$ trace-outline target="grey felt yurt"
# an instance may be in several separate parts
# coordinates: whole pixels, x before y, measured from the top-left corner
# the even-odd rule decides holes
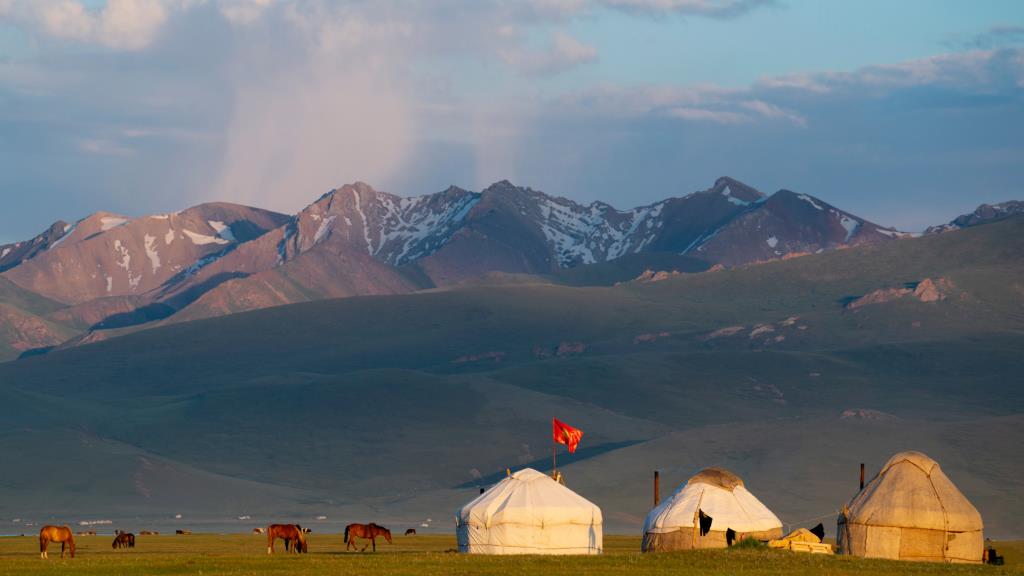
[[[981,563],[984,543],[982,518],[977,510],[949,479],[934,460],[919,452],[907,451],[894,455],[882,469],[841,511],[838,520],[837,553],[873,558],[966,563]]]

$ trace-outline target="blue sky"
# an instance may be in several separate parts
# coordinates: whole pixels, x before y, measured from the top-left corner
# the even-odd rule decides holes
[[[331,187],[358,180],[401,195],[427,194],[453,184],[476,190],[503,178],[580,201],[602,200],[624,208],[706,188],[720,175],[731,175],[767,192],[787,188],[809,193],[877,222],[913,230],[949,219],[982,203],[1024,197],[1024,2],[729,0],[387,0],[367,1],[285,0],[0,0],[0,243],[30,237],[57,219],[74,220],[98,209],[134,215],[175,210],[204,201],[227,199],[294,213]]]

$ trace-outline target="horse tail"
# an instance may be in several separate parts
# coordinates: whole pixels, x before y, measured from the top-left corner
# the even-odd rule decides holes
[[[347,525],[345,529],[344,538],[346,545],[349,541],[349,534],[351,526],[352,525]]]

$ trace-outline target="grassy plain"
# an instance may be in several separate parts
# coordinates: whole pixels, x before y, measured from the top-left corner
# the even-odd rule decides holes
[[[840,575],[851,574],[1024,574],[1024,542],[996,543],[997,549],[1007,558],[1005,567],[951,565],[869,560],[765,550],[723,550],[641,555],[637,537],[613,536],[605,537],[605,555],[594,557],[506,557],[461,555],[449,552],[455,547],[454,536],[397,536],[392,546],[382,542],[377,553],[345,552],[339,534],[312,534],[309,555],[299,556],[280,553],[269,559],[265,553],[265,540],[262,536],[201,534],[188,536],[139,536],[135,550],[112,551],[109,536],[83,536],[78,538],[78,557],[61,561],[51,548],[50,561],[39,560],[35,537],[0,537],[0,574],[22,575],[45,574],[122,575],[198,574],[209,575],[311,575],[330,574],[395,576],[399,575],[468,574],[480,575],[499,574],[591,575],[788,574]]]

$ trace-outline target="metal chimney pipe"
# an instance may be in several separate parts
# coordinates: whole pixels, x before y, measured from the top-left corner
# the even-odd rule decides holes
[[[861,462],[860,467],[860,479],[859,483],[860,485],[860,489],[863,490],[865,482],[865,464]]]
[[[655,469],[654,474],[653,497],[654,502],[654,506],[658,506],[660,499],[660,484],[659,471]]]

